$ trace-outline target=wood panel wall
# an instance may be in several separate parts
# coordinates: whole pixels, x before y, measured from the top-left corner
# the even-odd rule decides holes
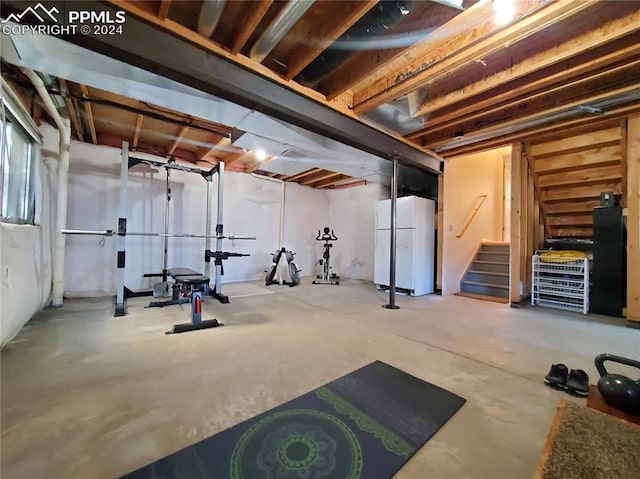
[[[618,195],[623,195],[626,164],[625,140],[623,124],[617,122],[606,128],[579,134],[569,135],[551,140],[537,140],[526,144],[525,148],[530,157],[530,166],[533,173],[547,228],[547,232],[550,237],[578,237],[591,238],[593,233],[593,207],[598,205],[601,192],[612,191]]]

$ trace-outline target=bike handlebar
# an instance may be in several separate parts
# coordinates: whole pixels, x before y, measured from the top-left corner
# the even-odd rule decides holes
[[[323,234],[320,229],[319,231],[318,229],[318,234],[316,238],[316,240],[321,241],[337,241],[338,239],[333,230],[331,230],[330,234],[327,233]]]

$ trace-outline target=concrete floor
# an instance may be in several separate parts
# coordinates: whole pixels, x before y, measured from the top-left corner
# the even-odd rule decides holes
[[[559,399],[571,397],[543,386],[542,379],[552,361],[587,370],[594,381],[593,356],[604,351],[632,357],[640,357],[640,332],[626,328],[623,321],[606,320],[542,309],[514,309],[504,305],[454,296],[398,297],[399,311],[381,309],[387,297],[367,282],[348,280],[337,286],[313,286],[306,282],[298,288],[272,286],[274,294],[234,299],[228,306],[209,301],[204,312],[224,322],[226,327],[165,337],[164,333],[174,322],[188,321],[186,308],[144,309],[145,299],[130,300],[128,317],[112,318],[111,299],[67,301],[62,310],[40,312],[2,352],[1,478],[114,478],[313,389],[374,360],[379,359],[467,398],[467,404],[427,443],[395,477],[399,479],[450,478],[531,478]]]

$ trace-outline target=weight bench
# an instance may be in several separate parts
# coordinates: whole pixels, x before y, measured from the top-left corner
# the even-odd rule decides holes
[[[176,324],[165,334],[173,334],[190,331],[215,327],[222,326],[216,319],[202,321],[202,292],[208,292],[210,278],[188,268],[173,268],[168,270],[168,275],[175,281],[173,289],[173,299],[168,301],[151,302],[148,307],[162,307],[177,304],[181,306],[181,301],[182,297],[188,297],[191,303],[191,323]]]
[[[204,291],[208,292],[210,278],[188,268],[172,268],[168,270],[168,274],[174,281],[172,299],[164,301],[154,301],[150,302],[148,307],[163,307],[177,304],[181,306],[182,302],[181,297],[190,297],[196,291]]]

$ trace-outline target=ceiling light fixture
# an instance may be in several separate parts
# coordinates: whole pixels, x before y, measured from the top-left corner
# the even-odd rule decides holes
[[[263,161],[267,158],[267,154],[265,150],[260,148],[255,151],[255,156],[258,161]]]
[[[515,12],[515,7],[514,0],[493,0],[492,7],[495,13],[495,19],[496,23],[500,26],[504,25],[508,23],[513,19]]]

